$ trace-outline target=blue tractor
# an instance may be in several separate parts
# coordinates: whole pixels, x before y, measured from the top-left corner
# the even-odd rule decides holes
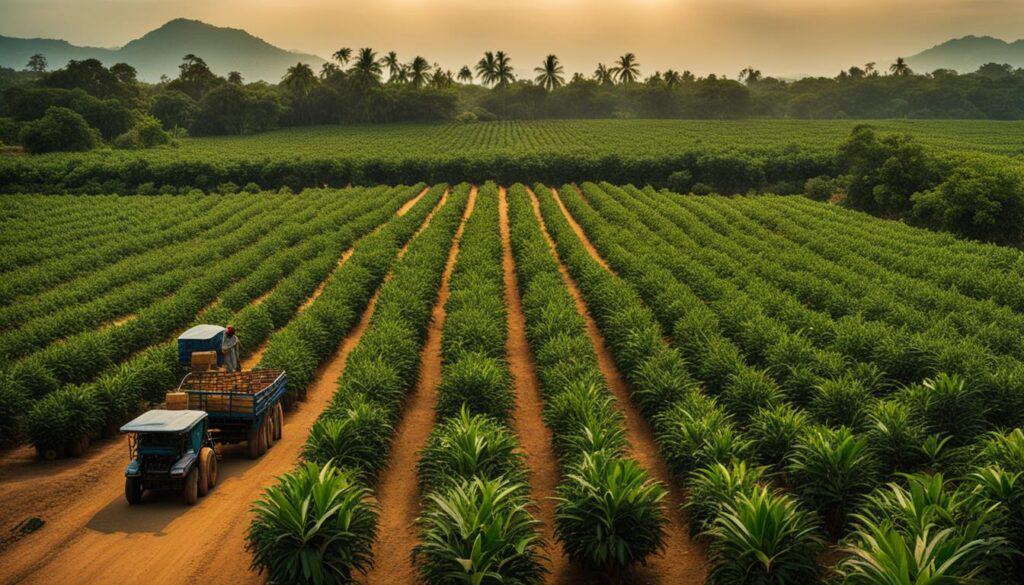
[[[191,505],[215,486],[217,481],[218,463],[213,441],[208,426],[209,417],[206,412],[191,410],[150,410],[121,427],[121,431],[129,434],[130,461],[125,473],[125,496],[129,504],[134,505],[140,503],[146,490],[178,492],[182,494],[186,502]]]

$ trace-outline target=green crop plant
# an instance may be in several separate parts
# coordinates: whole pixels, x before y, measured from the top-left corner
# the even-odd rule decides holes
[[[269,581],[277,583],[351,583],[357,573],[364,573],[372,566],[371,547],[378,530],[378,511],[372,502],[370,490],[359,481],[357,473],[339,469],[329,462],[321,466],[309,461],[292,472],[282,476],[277,484],[267,488],[253,507],[254,518],[247,532],[247,548],[253,555],[252,568],[266,573]]]

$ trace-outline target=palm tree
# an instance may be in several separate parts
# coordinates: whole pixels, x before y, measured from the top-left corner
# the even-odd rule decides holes
[[[594,79],[602,85],[612,85],[614,82],[614,77],[611,69],[602,63],[599,63],[594,73]]]
[[[380,62],[377,58],[376,52],[371,48],[361,48],[352,66],[351,71],[359,78],[366,81],[374,82],[378,82],[383,70]]]
[[[477,63],[475,67],[476,72],[484,85],[491,85],[496,82],[496,77],[497,65],[494,54],[490,51],[486,51],[484,55]]]
[[[640,74],[639,69],[639,64],[637,63],[635,54],[631,53],[626,53],[617,59],[615,66],[610,70],[617,78],[620,83],[633,83],[638,79]]]
[[[670,87],[674,87],[680,84],[681,78],[680,74],[674,70],[668,68],[663,75],[663,79],[666,85]]]
[[[550,54],[545,58],[540,67],[533,68],[538,74],[535,79],[536,82],[547,90],[550,91],[564,85],[563,68],[556,55]]]
[[[442,70],[439,65],[435,64],[435,68],[430,78],[430,83],[432,87],[441,89],[449,87],[454,83],[454,76],[450,70]]]
[[[328,62],[323,63],[319,76],[322,79],[327,79],[341,72],[341,68],[336,63]]]
[[[310,66],[301,62],[289,68],[282,79],[281,85],[295,95],[302,96],[308,95],[311,90],[317,83],[316,77]]]
[[[335,52],[332,56],[337,61],[343,66],[347,65],[350,60],[352,51],[350,48],[344,47]]]
[[[473,77],[473,73],[469,66],[464,65],[459,71],[457,75],[458,80],[463,83],[472,83]]]
[[[495,62],[496,66],[495,73],[495,79],[497,86],[502,88],[506,87],[515,81],[514,69],[511,63],[510,57],[502,51],[497,51],[495,55]]]
[[[758,82],[762,77],[762,73],[758,70],[754,69],[752,66],[748,66],[748,67],[742,70],[739,75],[739,79],[749,85]]]
[[[236,71],[230,71],[227,77],[227,82],[237,85],[243,85],[243,78],[240,72]]]
[[[390,51],[382,60],[382,64],[386,67],[389,73],[389,81],[396,82],[398,75],[399,74],[403,64],[399,60],[396,51]]]
[[[869,62],[865,64],[864,72],[866,76],[873,76],[877,75],[876,64],[875,62]]]
[[[423,87],[429,81],[430,65],[426,59],[420,56],[416,56],[408,67],[409,83],[418,88]]]
[[[898,57],[895,63],[890,66],[889,70],[892,75],[899,76],[907,76],[913,73],[905,61],[903,57]]]

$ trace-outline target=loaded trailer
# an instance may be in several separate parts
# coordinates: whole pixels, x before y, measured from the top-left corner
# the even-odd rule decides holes
[[[282,437],[283,421],[282,399],[288,389],[285,370],[267,369],[233,372],[221,371],[223,360],[220,350],[224,328],[212,325],[199,325],[185,332],[178,338],[179,362],[187,372],[177,389],[166,394],[166,408],[148,411],[122,427],[120,431],[129,434],[130,461],[126,471],[125,495],[130,504],[140,503],[145,490],[180,491],[190,505],[215,485],[220,445],[246,443],[248,458],[257,459]]]

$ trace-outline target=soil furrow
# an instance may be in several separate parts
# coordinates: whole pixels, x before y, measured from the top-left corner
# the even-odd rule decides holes
[[[552,253],[558,262],[560,272],[586,323],[586,329],[598,358],[599,366],[616,398],[618,407],[624,416],[625,432],[629,447],[629,454],[650,474],[651,478],[660,482],[670,491],[665,501],[668,521],[665,552],[634,572],[632,582],[643,583],[702,583],[706,575],[703,548],[690,538],[687,524],[680,507],[685,500],[685,493],[673,479],[667,465],[660,455],[652,428],[632,404],[627,383],[615,364],[614,359],[595,321],[587,308],[581,292],[558,255],[554,243],[543,220],[536,195],[530,190],[532,206]]]
[[[543,523],[542,532],[547,544],[546,550],[548,557],[545,567],[549,572],[547,583],[578,583],[580,576],[563,553],[554,536],[556,503],[552,498],[560,481],[558,461],[552,448],[552,435],[542,419],[543,404],[533,360],[526,335],[526,323],[515,273],[515,264],[510,245],[506,192],[502,186],[499,197],[500,227],[502,237],[505,295],[508,317],[507,355],[515,386],[515,400],[512,425],[525,456],[532,499],[537,502],[537,519]]]
[[[390,460],[377,481],[377,498],[381,506],[378,538],[373,547],[374,568],[360,581],[372,584],[415,583],[417,574],[411,558],[412,550],[418,541],[415,520],[420,510],[416,463],[434,425],[437,387],[441,379],[441,340],[445,317],[444,306],[449,294],[449,281],[459,249],[459,242],[467,219],[472,213],[478,188],[473,187],[447,259],[440,288],[432,312],[432,317],[420,355],[419,379],[413,391],[407,398],[401,418],[396,427],[390,451]]]

